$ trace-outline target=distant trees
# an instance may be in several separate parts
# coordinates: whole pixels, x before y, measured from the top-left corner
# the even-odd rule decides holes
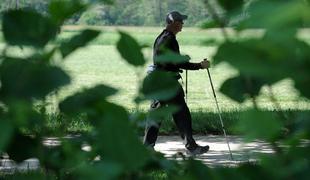
[[[177,0],[114,0],[114,5],[108,5],[96,4],[91,8],[82,14],[77,14],[72,18],[67,21],[66,24],[76,24],[99,25],[138,25],[151,26],[160,25],[164,22],[165,16],[168,12],[173,10],[177,10],[190,16],[186,24],[192,26],[200,24],[203,18],[204,20],[208,17],[208,13],[205,10],[203,0],[185,0],[181,1]],[[0,0],[0,14],[1,14],[8,9],[16,8],[16,2],[20,8],[31,8],[43,14],[47,14],[47,4],[52,0]],[[94,0],[87,0],[92,1]]]
[[[164,22],[165,16],[169,11],[176,10],[189,15],[189,20],[187,21],[187,25],[197,25],[201,20],[206,18],[207,14],[204,10],[202,0],[183,0],[185,1],[170,0],[115,0],[113,6],[105,5],[102,7],[95,7],[82,15],[78,23],[87,24],[94,24],[117,25],[145,25],[147,26],[160,25]]]
[[[1,12],[5,11],[9,9],[24,8],[31,8],[36,10],[42,13],[42,12],[45,13],[47,12],[47,6],[50,0],[0,0],[0,8]]]

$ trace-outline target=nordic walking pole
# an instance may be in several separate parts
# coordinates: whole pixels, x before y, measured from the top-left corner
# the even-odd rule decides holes
[[[188,70],[186,70],[185,77],[185,93],[186,103],[188,100]]]
[[[211,77],[210,72],[208,67],[207,69],[208,75],[210,82],[212,88],[213,94],[215,101],[217,109],[221,124],[224,135],[227,143],[231,159],[232,161],[233,159],[233,158],[229,143],[229,141],[228,141],[224,125],[221,115],[221,113],[218,103],[214,88]]]

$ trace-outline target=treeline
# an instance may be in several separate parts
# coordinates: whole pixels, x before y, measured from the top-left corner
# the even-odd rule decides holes
[[[153,26],[162,25],[164,22],[166,14],[170,11],[177,10],[189,16],[188,20],[186,21],[186,25],[191,26],[200,25],[204,21],[209,18],[209,16],[204,6],[203,0],[130,0],[114,0],[113,5],[108,5],[96,4],[87,11],[76,15],[66,22],[66,24],[100,25],[123,25],[146,26]],[[29,8],[34,9],[41,13],[46,14],[47,12],[47,4],[52,0],[0,0],[0,10],[1,14],[8,9],[17,8]],[[90,2],[94,0],[86,0]]]

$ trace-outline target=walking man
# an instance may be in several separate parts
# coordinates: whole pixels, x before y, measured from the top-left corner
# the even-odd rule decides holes
[[[205,69],[209,67],[210,63],[206,59],[198,63],[192,63],[188,62],[180,63],[161,63],[155,61],[157,57],[164,54],[165,50],[168,50],[178,54],[180,54],[179,45],[176,39],[176,35],[182,30],[183,25],[183,21],[187,19],[187,15],[183,15],[176,11],[173,11],[167,14],[166,21],[166,27],[160,35],[156,39],[154,43],[153,50],[153,70],[158,70],[170,72],[174,72],[177,76],[175,78],[177,82],[182,76],[178,73],[182,73],[181,69],[190,70],[194,70]],[[150,108],[154,110],[162,106],[171,105],[175,105],[179,107],[178,111],[172,114],[175,123],[180,133],[182,138],[185,142],[185,146],[190,155],[196,155],[205,153],[209,150],[209,146],[199,146],[195,141],[192,135],[192,120],[190,112],[188,107],[185,101],[184,94],[181,84],[176,96],[167,101],[163,101],[153,100]],[[160,123],[156,123],[152,122],[147,124],[144,140],[144,144],[147,146],[154,147],[156,142],[159,130]]]

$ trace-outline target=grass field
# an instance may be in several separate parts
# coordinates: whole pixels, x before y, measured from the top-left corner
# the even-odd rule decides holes
[[[111,99],[113,101],[130,109],[134,109],[134,104],[132,101],[137,92],[137,85],[138,77],[135,75],[137,70],[127,64],[120,56],[116,49],[115,44],[119,37],[117,31],[119,30],[128,32],[136,38],[140,44],[149,45],[144,50],[144,56],[148,61],[147,65],[151,63],[152,53],[152,44],[157,35],[162,31],[162,28],[140,27],[92,27],[103,31],[103,33],[87,47],[78,50],[67,58],[61,65],[65,68],[72,78],[72,84],[60,90],[57,99],[58,101],[86,87],[90,87],[101,83],[106,84],[119,89],[119,93]],[[196,28],[185,28],[177,37],[180,44],[181,53],[190,55],[193,62],[198,62],[207,57],[212,61],[212,57],[216,52],[218,43],[222,42],[222,37],[219,29],[203,30]],[[197,71],[189,71],[188,86],[188,105],[192,111],[198,111],[215,112],[215,107],[211,89],[206,71],[201,70]],[[274,91],[283,109],[309,109],[310,105],[309,101],[298,97],[298,93],[294,89],[291,81],[288,79],[280,82],[274,86]],[[228,78],[238,73],[227,64],[222,63],[217,66],[213,66],[210,70],[216,90],[218,90],[221,84]],[[217,91],[218,98],[222,111],[233,111],[243,109],[252,105],[249,101],[240,105],[226,97]],[[74,26],[65,26],[57,41],[64,41],[79,31],[82,27]],[[265,88],[262,88],[262,94],[258,99],[259,106],[265,109],[274,109],[271,103]],[[256,36],[261,36],[262,32],[258,30],[243,33],[237,36],[234,32],[229,31],[232,38],[240,37],[244,38]],[[299,35],[305,39],[309,38],[303,30]],[[21,51],[21,54],[27,54],[27,52],[19,50],[13,49],[15,55],[17,51]],[[139,70],[144,78],[145,74],[145,68]],[[147,102],[140,108],[145,109],[149,108]],[[185,79],[185,73],[183,73],[183,79]],[[212,42],[206,44],[207,41]]]
[[[134,111],[135,107],[133,100],[137,93],[138,81],[146,75],[146,66],[151,64],[152,52],[152,45],[155,38],[162,30],[162,28],[138,27],[91,27],[102,30],[102,34],[85,48],[79,49],[62,62],[56,61],[72,76],[72,83],[68,86],[62,88],[56,96],[52,96],[48,99],[50,103],[48,111],[52,113],[50,116],[51,130],[63,126],[62,119],[53,114],[56,110],[56,103],[73,94],[84,88],[94,86],[97,84],[105,84],[119,89],[119,93],[111,98],[111,101],[126,107],[130,111]],[[188,105],[192,112],[193,122],[193,128],[196,133],[220,133],[220,128],[214,100],[207,73],[204,69],[197,71],[189,71],[188,86]],[[198,62],[207,56],[212,63],[212,58],[216,51],[218,45],[223,39],[218,29],[205,30],[185,27],[183,31],[177,37],[180,44],[181,53],[191,55],[191,62]],[[223,63],[210,68],[220,107],[223,112],[223,119],[228,129],[228,133],[231,133],[230,126],[236,121],[243,110],[252,106],[251,102],[246,102],[242,104],[238,104],[217,91],[227,78],[237,75],[237,71],[227,64]],[[116,49],[115,45],[119,38],[117,30],[126,31],[135,37],[140,44],[148,45],[144,50],[144,55],[148,63],[144,68],[138,70],[127,64],[120,56]],[[291,80],[287,79],[278,83],[273,87],[278,101],[283,109],[287,110],[291,109],[298,110],[310,110],[310,101],[299,97],[298,92],[293,88],[293,84]],[[77,132],[91,130],[89,124],[82,119],[73,121],[65,130],[69,132]],[[268,110],[273,110],[274,108],[267,93],[267,89],[263,87],[261,96],[257,99],[259,107]],[[75,26],[65,26],[62,31],[56,42],[64,41],[81,30],[81,27]],[[250,37],[261,36],[262,32],[258,30],[251,30],[237,36],[233,31],[229,31],[231,38],[246,38]],[[176,131],[175,127],[171,121],[166,121],[162,123],[161,133],[166,134]],[[23,56],[27,56],[29,49],[10,48],[7,54]],[[299,36],[309,42],[310,42],[309,30],[302,30]],[[149,105],[146,101],[140,108],[146,111]],[[140,71],[141,77],[136,76],[136,71]],[[139,130],[143,135],[143,126]],[[0,41],[3,42],[3,37],[0,36]],[[0,51],[3,47],[3,43],[0,46]],[[183,79],[185,79],[185,73],[183,73]]]
[[[73,54],[65,61],[64,65],[73,78],[73,84],[60,92],[60,99],[83,87],[101,83],[107,84],[120,89],[120,93],[114,97],[112,100],[129,108],[135,108],[132,101],[137,89],[137,78],[135,74],[135,69],[130,66],[121,58],[114,45],[117,41],[118,35],[115,28],[107,28],[99,38],[94,41],[91,45],[84,49],[79,50]],[[181,52],[191,56],[193,62],[198,62],[207,56],[212,62],[212,57],[216,52],[218,43],[222,40],[221,35],[219,30],[202,30],[194,28],[185,29],[178,36]],[[188,100],[189,107],[194,111],[208,111],[215,112],[215,107],[211,89],[206,71],[201,70],[197,71],[189,71]],[[307,101],[298,97],[298,93],[294,89],[291,81],[288,79],[280,82],[273,87],[281,104],[284,109],[307,109],[310,107]],[[120,29],[130,33],[142,44],[150,45],[145,49],[144,54],[149,64],[151,63],[152,51],[151,47],[154,39],[161,32],[162,28],[152,28],[129,27]],[[213,79],[215,88],[219,89],[220,85],[228,78],[238,73],[227,64],[221,64],[210,69]],[[221,108],[225,111],[230,111],[251,106],[250,102],[239,105],[223,95],[217,92]],[[262,108],[269,109],[274,109],[264,87],[262,95],[258,99],[258,103]],[[66,27],[61,35],[63,39],[76,32],[74,28]],[[241,37],[258,36],[260,31],[244,33]],[[214,44],[203,45],[204,41],[214,40]],[[145,76],[145,67],[142,71],[142,76]],[[148,108],[146,104],[141,108]],[[185,73],[183,73],[183,79],[185,79]],[[233,35],[232,31],[230,34]]]

